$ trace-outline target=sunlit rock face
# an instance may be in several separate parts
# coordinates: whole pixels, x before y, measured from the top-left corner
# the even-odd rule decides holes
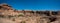
[[[1,14],[0,15],[18,15],[19,14],[16,10],[12,9],[12,7],[6,4],[1,4],[0,6],[0,10]]]
[[[13,9],[10,5],[4,4],[0,4],[0,23],[60,23],[60,11],[38,11],[26,10],[17,10]]]

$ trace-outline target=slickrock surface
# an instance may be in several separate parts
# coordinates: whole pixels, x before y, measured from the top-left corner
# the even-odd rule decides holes
[[[0,23],[60,23],[60,11],[37,11],[25,10],[16,10],[14,9],[10,6],[6,4],[0,4]]]

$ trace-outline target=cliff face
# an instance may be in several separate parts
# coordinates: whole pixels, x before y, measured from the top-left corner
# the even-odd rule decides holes
[[[60,11],[38,11],[26,10],[15,10],[10,6],[6,4],[0,4],[0,21],[1,19],[0,23],[60,23]]]
[[[18,14],[17,10],[15,13],[14,11],[11,6],[10,6],[6,4],[1,4],[0,7],[0,15],[18,15]]]

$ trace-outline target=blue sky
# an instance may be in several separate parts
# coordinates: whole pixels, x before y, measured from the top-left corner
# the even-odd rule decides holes
[[[28,10],[60,10],[60,0],[0,0],[0,3],[6,3],[12,6],[14,9],[21,10],[27,9]]]

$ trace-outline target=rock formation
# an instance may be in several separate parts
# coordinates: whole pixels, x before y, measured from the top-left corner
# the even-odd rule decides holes
[[[0,4],[0,23],[60,23],[60,11],[38,11],[26,10],[16,10],[12,8],[12,7],[6,4]]]

